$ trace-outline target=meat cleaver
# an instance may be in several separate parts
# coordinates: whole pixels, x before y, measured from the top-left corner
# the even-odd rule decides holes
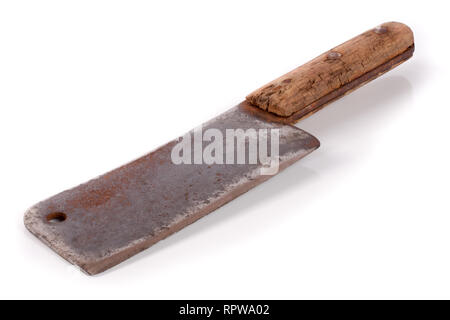
[[[70,190],[65,191],[35,205],[25,213],[24,224],[29,231],[64,258],[91,275],[105,271],[201,218],[276,174],[319,147],[319,141],[311,135],[292,125],[333,101],[381,75],[410,58],[414,50],[413,32],[402,23],[388,22],[368,31],[336,47],[251,93],[243,102],[185,135],[132,162]]]

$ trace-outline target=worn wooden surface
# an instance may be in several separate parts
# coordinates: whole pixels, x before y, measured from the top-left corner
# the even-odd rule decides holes
[[[268,111],[278,117],[291,118],[288,122],[292,123],[301,118],[316,111],[329,102],[366,83],[411,57],[414,50],[414,40],[412,31],[408,26],[395,22],[389,22],[368,31],[336,47],[305,64],[295,69],[255,91],[246,97],[247,101],[251,104],[263,110]]]

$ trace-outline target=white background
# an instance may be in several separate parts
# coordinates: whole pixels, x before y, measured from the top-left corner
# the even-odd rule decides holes
[[[147,298],[151,299],[280,298],[450,298],[449,119],[450,25],[445,1],[153,1],[14,1],[0,1],[0,214],[0,298]],[[281,174],[145,252],[98,276],[89,277],[74,268],[28,233],[21,222],[24,211],[33,204],[138,157],[239,103],[248,93],[336,45],[385,21],[403,21],[415,31],[416,55],[406,63],[297,125],[320,139],[321,148]]]

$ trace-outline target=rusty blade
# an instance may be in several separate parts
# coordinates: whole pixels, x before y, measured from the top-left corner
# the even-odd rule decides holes
[[[180,139],[176,139],[141,158],[75,188],[61,193],[35,205],[25,213],[24,221],[27,229],[69,262],[80,267],[89,274],[97,274],[125,260],[197,220],[271,177],[260,173],[261,164],[174,164],[171,160],[171,151]],[[256,114],[248,111],[241,104],[205,124],[204,129],[215,128],[224,133],[226,129],[279,129],[280,135],[279,153],[280,157],[279,169],[282,170],[320,146],[318,140],[309,134],[295,127],[265,120]]]

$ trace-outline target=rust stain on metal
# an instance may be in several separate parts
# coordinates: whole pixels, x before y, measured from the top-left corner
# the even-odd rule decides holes
[[[24,218],[26,228],[68,261],[80,267],[89,274],[97,274],[127,259],[202,217],[271,177],[259,174],[260,164],[230,165],[183,164],[175,165],[171,160],[171,151],[180,139],[176,139],[141,158],[75,188],[61,193],[37,204],[27,211]],[[272,129],[276,128],[280,130],[280,171],[314,150],[319,146],[318,140],[309,134],[293,126],[275,122],[267,121],[258,114],[251,111],[246,102],[221,115],[204,125],[204,129],[215,128],[225,133],[225,129]]]

